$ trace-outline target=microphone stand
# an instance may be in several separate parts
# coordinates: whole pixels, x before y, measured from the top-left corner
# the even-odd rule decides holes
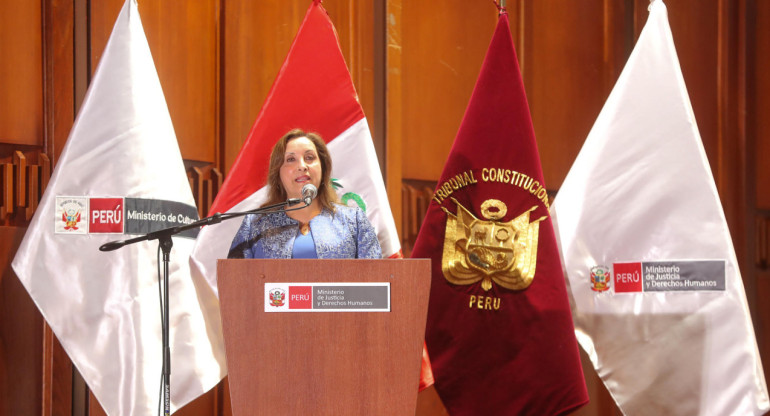
[[[127,245],[144,241],[159,240],[159,246],[163,253],[163,289],[162,312],[162,337],[163,359],[162,384],[164,408],[163,416],[170,416],[170,358],[169,335],[169,272],[170,252],[173,245],[172,236],[193,228],[217,224],[226,220],[252,214],[286,212],[308,207],[312,198],[301,199],[297,198],[292,198],[283,202],[243,212],[217,213],[213,215],[185,225],[167,228],[151,232],[141,236],[124,240],[111,241],[100,246],[99,250],[103,252],[112,251]],[[283,208],[294,205],[304,202],[303,206],[290,209]]]

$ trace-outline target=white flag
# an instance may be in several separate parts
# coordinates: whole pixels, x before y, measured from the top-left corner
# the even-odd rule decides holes
[[[739,269],[727,225],[686,91],[663,2],[659,0],[651,4],[649,18],[624,69],[559,192],[552,207],[573,304],[576,335],[617,404],[626,415],[734,415],[761,414],[769,409],[768,395]]]
[[[158,413],[162,367],[161,324],[158,283],[157,240],[130,245],[111,252],[100,252],[98,247],[109,241],[130,238],[151,231],[192,222],[198,217],[166,104],[134,0],[125,2],[65,147],[12,266],[29,293],[105,411],[111,415],[145,415]],[[210,315],[218,318],[218,311],[204,310],[189,275],[189,257],[195,238],[195,232],[173,238],[169,281],[171,373],[171,410],[175,410],[213,387],[222,377],[224,362],[221,334],[211,331]]]

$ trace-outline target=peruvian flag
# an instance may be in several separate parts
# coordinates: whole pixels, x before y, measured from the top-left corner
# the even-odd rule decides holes
[[[319,1],[314,1],[311,5],[261,111],[211,208],[209,215],[219,212],[244,211],[259,207],[265,200],[267,193],[266,183],[270,152],[278,139],[291,129],[296,128],[318,133],[326,141],[333,159],[332,178],[341,185],[340,198],[349,204],[360,204],[377,232],[384,256],[400,255],[400,245],[368,125],[339,46],[337,35],[332,23]],[[198,238],[192,258],[193,264],[207,280],[212,290],[216,293],[216,260],[227,257],[230,244],[240,224],[236,219],[203,229]]]
[[[341,201],[350,205],[357,204],[364,210],[376,231],[385,257],[401,257],[401,248],[368,125],[342,54],[335,29],[319,0],[314,0],[309,9],[259,115],[211,208],[209,215],[219,212],[242,211],[257,208],[265,201],[267,193],[266,183],[270,151],[279,138],[293,128],[319,133],[326,142],[333,160],[332,178],[343,187],[338,190]],[[191,258],[193,274],[200,286],[210,287],[209,299],[213,300],[217,297],[216,260],[227,257],[231,242],[241,222],[234,220],[203,228],[199,236]],[[425,379],[430,370],[425,361],[421,386],[432,384],[432,378]]]

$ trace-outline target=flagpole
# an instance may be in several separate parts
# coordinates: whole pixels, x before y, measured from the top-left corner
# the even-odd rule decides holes
[[[170,252],[173,245],[171,234],[165,234],[159,238],[159,243],[163,256],[163,305],[162,328],[162,338],[163,360],[162,358],[163,390],[164,416],[170,416],[170,362],[169,321],[169,275]]]
[[[498,8],[499,15],[505,14],[507,13],[506,8],[506,0],[492,0],[497,8]]]

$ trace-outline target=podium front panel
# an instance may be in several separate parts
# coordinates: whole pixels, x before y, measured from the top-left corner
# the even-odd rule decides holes
[[[227,358],[232,408],[235,415],[285,414],[290,415],[414,415],[417,395],[430,282],[430,261],[425,259],[389,260],[255,260],[233,259],[218,261],[218,284]],[[265,313],[265,283],[360,283],[390,283],[390,312],[295,312]]]

